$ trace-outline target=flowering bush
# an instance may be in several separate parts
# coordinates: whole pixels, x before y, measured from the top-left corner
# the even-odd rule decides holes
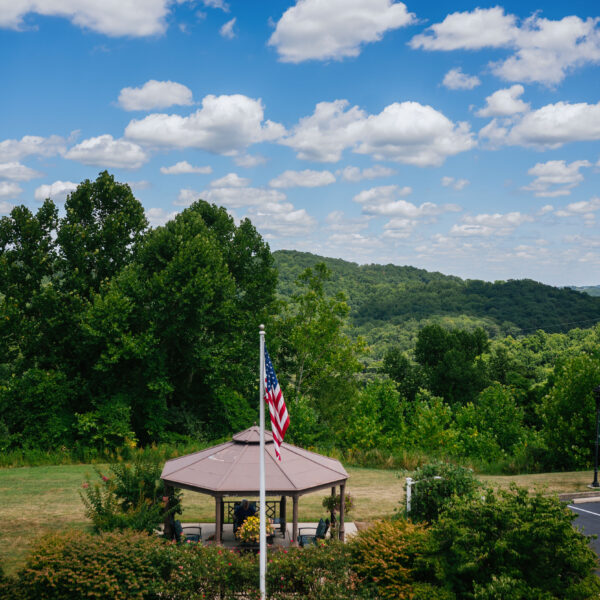
[[[256,516],[248,516],[236,532],[236,537],[243,542],[251,542],[258,543],[260,539],[260,519]],[[271,523],[267,522],[266,525],[266,535],[273,535],[273,527]]]

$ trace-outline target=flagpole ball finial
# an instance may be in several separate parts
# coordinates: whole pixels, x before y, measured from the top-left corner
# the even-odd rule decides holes
[[[264,324],[260,324],[259,326],[259,330],[262,332],[264,332],[265,328]]]

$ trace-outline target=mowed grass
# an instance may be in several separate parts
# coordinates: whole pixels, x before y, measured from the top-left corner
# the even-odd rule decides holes
[[[79,494],[87,473],[94,481],[95,476],[94,467],[87,465],[31,467],[8,469],[0,469],[0,562],[7,573],[13,573],[23,564],[27,551],[36,538],[48,532],[70,529],[89,530],[90,524],[84,513],[84,509]],[[404,500],[404,478],[400,479],[394,471],[347,467],[349,475],[348,492],[354,497],[354,506],[350,518],[356,521],[370,521],[392,515]],[[589,491],[587,486],[593,479],[592,472],[575,472],[512,476],[480,476],[487,486],[507,488],[512,481],[532,491],[541,490],[551,493]],[[185,491],[183,500],[184,512],[181,518],[182,522],[214,522],[215,504],[210,496]],[[299,503],[299,521],[314,521],[325,515],[321,500],[328,494],[329,489],[302,496]],[[107,466],[97,465],[100,470],[108,471]],[[291,516],[291,501],[288,505],[288,512]]]

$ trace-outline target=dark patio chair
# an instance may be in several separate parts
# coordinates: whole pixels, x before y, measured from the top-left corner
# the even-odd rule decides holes
[[[199,526],[186,526],[182,528],[182,532],[185,537],[185,541],[188,542],[198,543],[202,542],[202,528]]]
[[[312,527],[304,527],[299,529],[297,541],[300,547],[304,547],[308,545],[315,545],[318,539],[324,539],[329,527],[330,523],[329,519],[325,519],[321,518],[316,528]]]

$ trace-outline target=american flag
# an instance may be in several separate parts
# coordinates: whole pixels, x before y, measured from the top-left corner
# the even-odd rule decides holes
[[[271,428],[273,436],[275,453],[278,459],[281,461],[280,447],[290,422],[289,417],[283,396],[271,361],[265,345],[264,351],[265,353],[265,400],[269,407],[271,422]]]

